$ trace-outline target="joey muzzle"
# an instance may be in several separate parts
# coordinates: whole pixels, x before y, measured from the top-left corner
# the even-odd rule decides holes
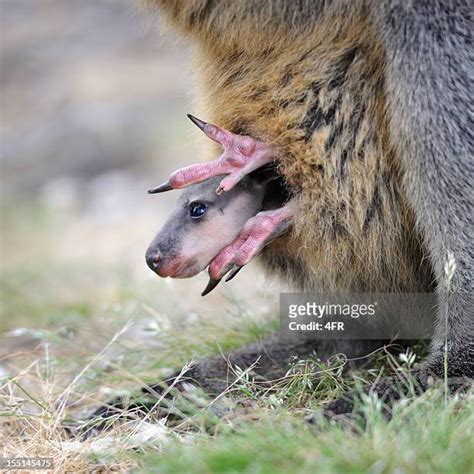
[[[151,270],[156,272],[159,268],[162,261],[162,256],[161,252],[153,247],[150,246],[146,252],[145,258],[148,266]]]
[[[190,256],[186,256],[179,253],[175,247],[169,245],[169,240],[165,239],[160,242],[157,242],[159,234],[146,251],[145,258],[148,267],[160,277],[185,278],[196,275],[202,269],[198,267],[195,257]]]

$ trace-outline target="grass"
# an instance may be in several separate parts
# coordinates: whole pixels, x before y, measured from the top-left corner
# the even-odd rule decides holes
[[[27,209],[15,216],[9,215],[3,250],[1,280],[2,307],[0,356],[0,456],[53,457],[57,472],[122,471],[172,473],[447,473],[474,473],[474,393],[444,399],[443,388],[432,389],[420,397],[412,397],[397,405],[390,420],[384,418],[381,401],[366,396],[358,402],[365,419],[352,418],[343,425],[323,421],[319,415],[325,403],[390,371],[405,373],[423,357],[424,346],[396,357],[383,350],[374,355],[374,368],[349,374],[343,370],[346,360],[338,355],[326,364],[316,359],[295,361],[286,376],[266,386],[253,379],[251,372],[232,366],[238,379],[228,392],[214,400],[193,389],[177,395],[172,404],[164,400],[161,415],[137,419],[130,413],[109,431],[80,441],[78,434],[69,435],[65,427],[88,427],[81,419],[102,403],[119,395],[137,401],[139,387],[166,376],[174,369],[197,358],[225,351],[265,336],[275,328],[275,308],[263,302],[257,293],[250,294],[244,277],[205,300],[191,299],[201,291],[206,279],[174,283],[147,278],[141,260],[125,259],[124,247],[116,247],[121,259],[104,260],[99,253],[90,259],[57,258],[57,247],[68,237],[64,255],[70,255],[79,242],[73,238],[79,228],[59,217],[31,215]],[[37,247],[27,249],[33,229],[37,236]],[[23,252],[9,251],[13,241]],[[250,278],[253,287],[257,278]]]
[[[112,342],[92,356],[82,368],[72,369],[49,352],[15,376],[3,380],[0,401],[1,444],[4,456],[38,456],[53,457],[60,472],[71,470],[112,469],[167,473],[285,473],[289,472],[418,473],[468,473],[474,471],[474,395],[470,394],[450,398],[446,405],[442,389],[434,389],[421,396],[397,405],[390,420],[385,419],[381,402],[370,397],[362,398],[358,406],[365,416],[342,426],[318,418],[321,406],[349,386],[355,387],[357,380],[339,372],[340,360],[336,359],[326,366],[317,361],[297,361],[286,377],[263,389],[247,372],[238,373],[239,380],[226,395],[225,399],[211,400],[193,391],[179,395],[168,409],[166,419],[124,420],[110,431],[80,442],[78,437],[68,438],[63,426],[79,426],[78,417],[83,409],[98,406],[100,399],[108,399],[118,394],[134,396],[134,389],[145,382],[138,373],[131,372],[130,366],[98,368]],[[361,372],[357,376],[371,380],[377,373]],[[311,417],[316,418],[314,423],[306,422]]]
[[[368,404],[364,406],[368,421],[365,428],[357,427],[352,430],[326,424],[315,429],[283,410],[270,414],[263,414],[257,423],[240,422],[232,430],[217,437],[201,439],[191,446],[175,443],[162,454],[151,454],[145,457],[143,472],[236,473],[286,473],[290,472],[359,473],[371,472],[376,473],[392,472],[419,473],[437,472],[442,473],[468,473],[474,470],[474,459],[472,440],[474,420],[472,399],[468,401],[451,400],[447,407],[437,393],[431,393],[399,410],[388,423],[377,408]]]

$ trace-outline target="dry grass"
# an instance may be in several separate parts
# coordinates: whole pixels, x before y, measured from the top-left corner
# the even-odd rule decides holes
[[[32,209],[10,215],[2,244],[2,331],[0,347],[0,456],[53,457],[56,472],[106,472],[113,471],[224,473],[316,472],[465,472],[474,471],[473,447],[474,406],[472,394],[444,401],[442,390],[429,392],[416,400],[401,403],[391,421],[384,420],[380,401],[364,398],[361,403],[369,424],[357,421],[348,429],[324,424],[315,431],[303,420],[316,414],[326,402],[339,396],[344,390],[381,376],[388,371],[406,373],[420,358],[409,351],[400,360],[383,351],[375,355],[375,368],[348,376],[342,372],[347,360],[338,355],[326,365],[317,360],[296,361],[285,377],[266,385],[253,378],[251,371],[231,366],[238,378],[225,394],[212,401],[191,386],[173,399],[161,399],[159,414],[150,415],[129,409],[107,433],[96,433],[93,423],[84,421],[94,408],[118,396],[131,401],[141,400],[138,388],[166,377],[172,370],[203,357],[264,337],[274,328],[275,303],[270,296],[278,293],[278,287],[266,288],[266,281],[250,267],[243,276],[202,300],[198,296],[206,282],[205,275],[189,281],[172,282],[148,277],[141,254],[156,224],[150,223],[150,214],[134,215],[136,226],[129,227],[127,216],[113,223],[116,237],[105,252],[93,246],[74,253],[86,234],[101,242],[111,238],[110,227],[85,218],[55,215]],[[33,231],[37,237],[37,246],[29,246]],[[14,243],[22,252],[9,250]],[[82,440],[84,431],[92,435]]]
[[[264,384],[253,378],[251,368],[245,371],[232,366],[236,379],[226,392],[211,400],[190,385],[171,401],[164,396],[173,392],[173,385],[152,401],[160,406],[159,414],[141,413],[134,409],[118,414],[111,429],[104,432],[96,432],[93,421],[83,419],[87,413],[102,402],[118,395],[136,401],[137,392],[129,389],[144,385],[146,381],[130,368],[109,365],[108,352],[131,327],[127,324],[99,351],[88,359],[82,359],[83,365],[57,359],[49,341],[40,343],[34,354],[10,354],[17,360],[29,358],[32,362],[11,376],[3,378],[0,388],[0,442],[3,457],[53,457],[56,472],[107,472],[111,471],[182,472],[189,456],[199,458],[199,465],[189,467],[189,472],[280,472],[281,466],[273,466],[281,457],[280,449],[297,458],[302,456],[309,467],[320,457],[329,467],[327,472],[343,472],[334,468],[340,463],[352,467],[343,451],[348,448],[358,454],[351,465],[357,471],[374,463],[373,455],[367,456],[368,443],[373,443],[378,457],[387,449],[389,438],[395,435],[400,437],[386,453],[387,466],[397,467],[396,450],[405,445],[415,436],[424,436],[428,441],[414,448],[420,457],[412,460],[411,468],[400,472],[464,472],[438,469],[423,471],[422,465],[429,465],[441,439],[448,458],[452,444],[463,438],[458,465],[474,467],[474,459],[466,449],[471,442],[474,394],[456,397],[443,406],[442,392],[431,392],[413,401],[399,404],[390,423],[382,415],[382,404],[369,396],[360,403],[367,420],[363,423],[356,420],[349,429],[322,423],[315,434],[303,420],[314,415],[324,403],[361,381],[370,381],[380,375],[382,362],[392,362],[397,370],[405,373],[414,363],[414,353],[408,352],[398,360],[382,351],[378,354],[378,368],[358,373],[356,377],[343,376],[344,358],[339,356],[325,365],[317,360],[297,361],[283,378]],[[255,464],[254,447],[242,439],[242,434],[263,445],[259,463]],[[229,444],[237,443],[239,461],[229,462]],[[285,445],[279,448],[263,441],[267,436]],[[253,465],[255,469],[239,469],[241,464]],[[398,463],[406,468],[406,460],[402,455]],[[426,426],[414,421],[424,417]],[[300,468],[295,463],[296,472],[309,472]],[[268,430],[262,439],[262,424]],[[443,457],[442,464],[449,465],[449,459]],[[182,378],[189,367],[185,365],[181,374]],[[388,468],[376,472],[395,472]],[[362,445],[357,452],[357,438]]]

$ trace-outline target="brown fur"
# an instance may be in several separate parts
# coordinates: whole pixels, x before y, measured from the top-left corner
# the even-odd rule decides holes
[[[474,377],[474,324],[472,296],[474,267],[472,248],[472,187],[474,138],[472,134],[471,52],[472,8],[467,0],[287,0],[143,0],[149,5],[160,8],[172,26],[177,27],[196,47],[196,66],[201,78],[202,117],[237,133],[250,135],[274,146],[280,171],[293,191],[299,207],[293,232],[270,244],[262,258],[269,269],[279,271],[303,290],[339,290],[387,292],[437,290],[439,309],[430,354],[417,372],[418,386],[426,388],[431,377],[445,376],[446,360],[449,387],[456,389]],[[230,363],[246,368],[258,361],[255,371],[265,376],[283,376],[293,356],[304,357],[316,353],[323,361],[338,351],[358,360],[385,342],[372,340],[309,340],[298,337],[287,340],[284,334],[275,334],[265,341],[233,351],[225,356]],[[188,374],[210,393],[220,393],[229,381],[227,362],[220,356],[199,361]],[[453,253],[457,266],[450,282],[453,291],[446,291],[445,256]],[[397,398],[391,382],[382,381],[373,389],[380,395]],[[346,398],[327,407],[334,414],[350,411],[352,405]],[[100,408],[96,414],[106,417],[109,408]],[[208,158],[214,158],[217,152],[214,148]]]
[[[383,78],[384,52],[363,2],[352,2],[350,15],[333,14],[329,8],[318,21],[304,22],[304,13],[295,16],[293,24],[283,17],[286,11],[268,10],[269,2],[254,3],[254,15],[241,11],[248,2],[220,2],[226,7],[207,18],[206,8],[215,2],[199,0],[180,1],[152,0],[151,4],[159,4],[178,27],[198,45],[196,66],[202,80],[202,117],[237,133],[248,134],[275,146],[280,171],[297,196],[299,208],[293,234],[279,240],[266,249],[263,260],[271,270],[278,269],[304,290],[400,291],[425,291],[430,289],[433,279],[415,228],[415,219],[401,188],[401,171],[389,141]]]

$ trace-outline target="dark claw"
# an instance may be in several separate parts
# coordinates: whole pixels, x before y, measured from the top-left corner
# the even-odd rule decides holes
[[[187,116],[200,130],[204,131],[204,127],[208,124],[207,123],[190,114],[187,114]]]
[[[164,183],[155,188],[148,190],[148,193],[151,194],[155,194],[164,192],[169,191],[174,189],[169,183],[169,181],[168,181]]]
[[[243,267],[243,266],[234,265],[234,266],[229,273],[226,279],[225,278],[225,282],[228,282],[234,278]]]
[[[215,280],[217,279],[213,279],[211,277],[206,287],[202,293],[201,292],[201,296],[204,296],[210,293],[220,282],[222,278]]]

